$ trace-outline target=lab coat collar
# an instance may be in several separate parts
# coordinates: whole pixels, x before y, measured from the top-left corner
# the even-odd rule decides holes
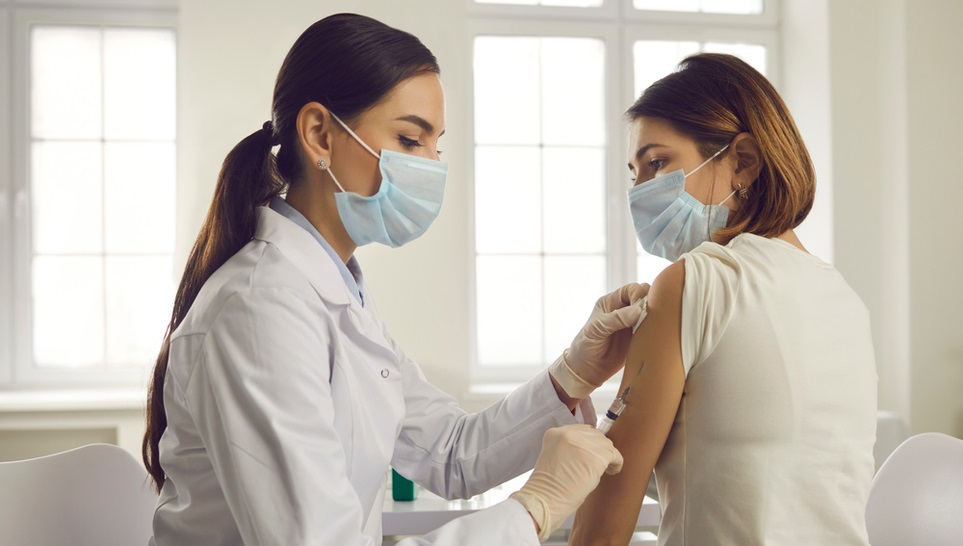
[[[351,305],[352,301],[358,302],[350,293],[337,266],[329,255],[308,232],[289,219],[266,206],[257,208],[257,224],[254,239],[274,244],[287,259],[291,261],[307,279],[321,298],[338,305]]]

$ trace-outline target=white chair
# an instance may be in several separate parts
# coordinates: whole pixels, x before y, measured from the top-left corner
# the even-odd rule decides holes
[[[898,447],[879,469],[873,482],[866,512],[866,519],[870,542],[874,546],[904,546],[909,545],[944,546],[963,546],[963,440],[939,433],[923,433],[910,438]]]
[[[149,487],[146,471],[131,454],[119,447],[105,444],[94,444],[51,455],[26,460],[0,463],[0,542],[5,546],[69,545],[86,546],[146,546],[152,533],[152,519],[157,497]]]

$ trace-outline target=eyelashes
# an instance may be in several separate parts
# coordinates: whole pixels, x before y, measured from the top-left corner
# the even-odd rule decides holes
[[[398,135],[398,139],[401,144],[405,149],[410,150],[424,146],[416,140],[406,137],[402,135]]]
[[[410,151],[425,146],[418,141],[407,137],[402,135],[398,135],[398,141],[406,150]],[[436,150],[436,152],[439,156],[443,154],[443,150]]]

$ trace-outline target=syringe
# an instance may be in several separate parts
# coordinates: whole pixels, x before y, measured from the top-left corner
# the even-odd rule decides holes
[[[622,391],[621,395],[616,398],[597,427],[603,434],[607,435],[612,426],[621,414],[625,408],[625,399],[629,391],[630,387],[627,387]]]

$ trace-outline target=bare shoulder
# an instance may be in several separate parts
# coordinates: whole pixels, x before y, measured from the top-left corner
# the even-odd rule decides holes
[[[670,265],[660,273],[652,283],[647,299],[647,308],[650,313],[656,313],[680,306],[685,282],[685,260],[682,259]]]

